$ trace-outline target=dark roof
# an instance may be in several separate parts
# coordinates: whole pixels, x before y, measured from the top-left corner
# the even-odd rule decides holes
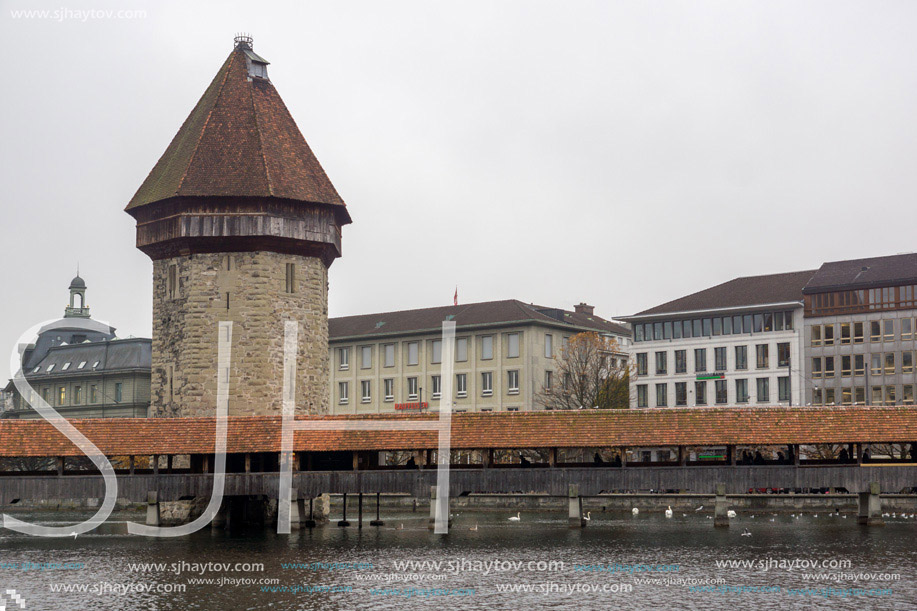
[[[451,415],[451,445],[453,449],[645,446],[664,445],[765,445],[839,443],[901,443],[917,438],[917,406],[896,406],[892,407],[771,407],[556,411],[538,412],[458,413]],[[215,418],[90,418],[69,420],[106,456],[213,453]],[[437,431],[397,430],[369,430],[295,431],[293,449],[299,451],[436,449],[439,443]],[[82,456],[82,451],[45,420],[0,420],[0,456]],[[278,452],[281,447],[281,416],[228,418],[227,453]],[[437,414],[397,415],[313,417],[296,420],[389,421],[437,421]]]
[[[805,286],[804,293],[813,293],[844,289],[849,290],[864,288],[905,284],[917,284],[917,253],[904,254],[824,263]]]
[[[454,320],[458,328],[491,325],[499,323],[522,323],[535,322],[551,325],[567,325],[576,330],[589,329],[621,335],[630,337],[630,331],[624,326],[593,315],[587,315],[555,308],[546,308],[513,300],[487,302],[343,317],[329,319],[329,336],[331,340],[353,337],[367,337],[414,333],[432,332],[440,329],[443,320]]]
[[[131,338],[89,342],[55,347],[51,348],[43,359],[25,371],[26,378],[30,380],[50,379],[63,376],[88,375],[97,372],[104,372],[108,373],[133,370],[151,370],[151,340],[144,338]],[[70,363],[68,370],[63,370],[65,363]],[[81,362],[86,363],[83,369],[78,368]],[[48,368],[55,365],[49,373]],[[93,367],[97,361],[99,365]]]
[[[70,324],[71,319],[64,318],[41,329],[35,342],[24,354],[24,371],[31,371],[48,353],[52,348],[65,344],[80,344],[86,340],[90,342],[98,342],[115,338],[115,328],[109,326],[106,333],[75,324]]]
[[[663,304],[635,314],[632,318],[648,315],[697,311],[792,302],[803,302],[802,290],[816,270],[805,271],[738,278],[687,296]]]
[[[245,45],[239,45],[231,53],[160,159],[129,203],[126,210],[174,197],[218,196],[223,197],[273,197],[334,206],[343,224],[351,222],[344,203],[325,173],[269,79],[249,76]]]
[[[78,275],[71,281],[69,288],[72,289],[85,289],[86,285],[85,281]]]

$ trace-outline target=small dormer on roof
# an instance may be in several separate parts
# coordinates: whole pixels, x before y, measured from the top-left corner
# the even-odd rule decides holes
[[[240,49],[246,58],[249,78],[260,78],[269,80],[267,73],[267,67],[270,62],[260,56],[253,51],[253,39],[250,35],[240,34],[234,38],[235,49]]]

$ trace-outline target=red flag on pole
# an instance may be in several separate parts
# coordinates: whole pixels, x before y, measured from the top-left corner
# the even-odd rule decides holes
[[[457,285],[456,287],[454,297],[454,306],[457,306],[458,304],[458,294]]]

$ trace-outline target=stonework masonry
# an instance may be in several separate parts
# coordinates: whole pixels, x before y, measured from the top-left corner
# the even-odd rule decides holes
[[[282,406],[284,320],[299,321],[299,332],[295,408],[297,414],[328,414],[329,387],[327,300],[328,270],[319,258],[259,251],[197,254],[154,260],[151,416],[162,417],[214,416],[216,407],[218,336],[220,321],[233,321],[229,381],[229,416],[280,415]]]

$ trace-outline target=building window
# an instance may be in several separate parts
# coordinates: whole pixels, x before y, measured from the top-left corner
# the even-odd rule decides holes
[[[371,403],[371,380],[362,380],[361,383],[361,403]]]
[[[361,349],[361,369],[370,369],[372,366],[372,346],[362,346]]]
[[[747,379],[736,379],[736,399],[737,403],[746,403],[749,401],[748,386]]]
[[[842,363],[841,366],[841,376],[844,377],[850,376],[852,373],[852,359],[850,355],[843,355],[841,358]]]
[[[656,394],[656,407],[663,407],[667,406],[667,384],[663,383],[655,384]]]
[[[882,355],[877,353],[875,354],[871,354],[871,364],[870,373],[873,375],[882,375]]]
[[[468,338],[458,338],[456,341],[456,362],[466,362],[468,359]]]
[[[347,404],[349,400],[349,382],[339,382],[339,404]]]
[[[768,350],[769,346],[766,344],[757,344],[756,347],[756,367],[759,369],[765,369],[769,367],[769,359]]]
[[[462,398],[467,397],[467,374],[462,373],[460,374],[456,374],[456,391],[457,397]]]
[[[389,402],[394,400],[394,379],[390,378],[383,380],[384,386],[384,400]]]
[[[895,323],[894,319],[883,320],[883,340],[886,342],[894,341],[895,337]]]
[[[854,401],[856,405],[866,405],[866,388],[862,386],[854,387]]]
[[[715,400],[717,404],[723,404],[727,403],[728,399],[727,394],[727,384],[726,380],[715,380]]]
[[[815,325],[811,327],[811,346],[822,346],[822,329],[820,325]]]
[[[644,408],[648,407],[647,386],[646,384],[640,384],[636,386],[637,390],[637,408]]]
[[[844,345],[851,344],[851,323],[840,323],[840,339],[839,344]]]
[[[481,338],[481,358],[484,360],[489,360],[493,358],[493,336],[488,335]]]
[[[73,404],[78,405],[82,403],[82,387],[79,385],[75,385],[73,393]]]
[[[902,353],[902,373],[908,374],[914,372],[914,352],[910,351],[906,351]]]
[[[895,353],[886,353],[884,361],[885,363],[884,367],[884,371],[885,375],[893,375],[896,369],[895,360]]]
[[[481,376],[482,388],[482,396],[491,396],[493,393],[493,376],[492,372],[482,372]]]
[[[667,366],[667,353],[663,351],[664,352],[655,352],[655,367],[656,375],[662,375],[666,374]]]
[[[885,387],[885,398],[884,405],[896,405],[896,388],[893,384]]]
[[[122,394],[123,384],[120,382],[115,382],[115,402],[118,403],[122,401]]]
[[[747,352],[747,346],[743,345],[738,345],[740,346],[735,346],[735,351],[736,363],[735,368],[738,370],[744,370],[748,368]]]
[[[339,364],[339,370],[345,370],[349,369],[349,363],[350,347],[344,348],[338,348]]]
[[[90,385],[89,402],[93,404],[98,403],[98,390],[96,385]]]
[[[167,282],[168,286],[167,290],[169,299],[174,299],[177,295],[178,282],[177,279],[177,265],[170,263],[168,271],[168,280]]]
[[[417,377],[409,377],[406,379],[407,385],[407,393],[409,401],[416,401],[418,398],[418,381]]]
[[[553,377],[553,372],[546,369],[544,377],[544,390],[549,391],[552,389]]]
[[[431,364],[438,364],[442,362],[442,340],[433,340],[431,347]]]
[[[553,336],[550,334],[546,334],[544,342],[544,354],[545,358],[553,358]],[[642,330],[642,324],[637,326]]]
[[[706,349],[702,348],[694,349],[695,367],[695,372],[707,372]]]
[[[824,325],[824,331],[823,346],[833,346],[835,342],[834,335],[834,324]]]
[[[830,378],[834,377],[835,373],[835,357],[829,357],[824,358],[825,365],[824,376],[826,378]]]
[[[777,343],[778,363],[778,367],[790,367],[790,343]]]
[[[395,364],[395,344],[386,344],[384,347],[384,367],[393,367]]]
[[[431,377],[432,387],[432,399],[439,399],[441,396],[441,375],[434,375]]]
[[[829,387],[825,389],[825,397],[826,405],[836,405],[836,391],[834,387]]]
[[[675,350],[675,373],[686,373],[687,369],[687,363],[686,350]]]
[[[675,406],[687,406],[687,382],[675,382]]]
[[[707,395],[706,391],[707,387],[707,381],[695,381],[695,405],[707,405]]]
[[[519,357],[519,333],[511,333],[507,335],[508,343],[508,358],[514,358]]]
[[[884,403],[883,398],[883,386],[872,386],[871,392],[870,403],[873,405],[881,405]]]
[[[508,387],[507,394],[519,394],[519,370],[511,370],[507,372]]]
[[[877,342],[881,341],[881,321],[870,321],[870,342]]]
[[[853,343],[857,344],[860,343],[864,343],[864,322],[854,322],[853,325]]]
[[[757,378],[756,382],[757,398],[757,402],[761,403],[764,402],[769,402],[769,378]]]
[[[295,263],[286,263],[285,278],[285,292],[289,294],[294,293],[296,289],[295,276]]]
[[[778,377],[778,401],[783,402],[787,402],[791,400],[790,395],[790,376]]]
[[[815,387],[813,390],[812,405],[823,405],[824,401],[823,396],[823,392],[821,388]]]
[[[58,391],[57,402],[58,406],[64,405],[66,401],[66,387],[59,387]]]
[[[848,387],[843,387],[841,391],[841,401],[842,405],[851,405],[853,401],[852,389]]]
[[[908,318],[904,318],[900,320],[901,330],[901,340],[909,340],[913,339],[914,335],[913,327],[914,319]]]
[[[418,365],[419,361],[419,342],[410,342],[407,344],[408,356],[408,365],[413,366]]]
[[[726,347],[714,347],[715,363],[715,371],[721,372],[726,371],[727,367]]]
[[[860,376],[865,375],[865,355],[861,354],[855,354],[854,357],[854,376]]]
[[[812,357],[812,374],[813,378],[820,378],[823,376],[822,363],[822,359],[819,357]]]
[[[902,388],[902,403],[906,405],[914,405],[914,385],[910,384],[905,384]]]
[[[647,353],[636,353],[637,371],[637,376],[647,376]]]

